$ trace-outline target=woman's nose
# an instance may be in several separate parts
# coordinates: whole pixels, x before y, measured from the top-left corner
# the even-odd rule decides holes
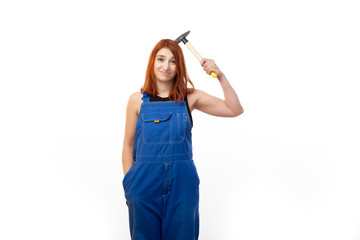
[[[169,67],[169,63],[168,62],[164,62],[163,64],[163,68],[166,69],[170,68]]]

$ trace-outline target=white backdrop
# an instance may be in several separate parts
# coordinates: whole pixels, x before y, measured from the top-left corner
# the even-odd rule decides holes
[[[360,205],[359,102],[360,59],[359,6],[356,0],[250,1],[129,1],[85,0],[41,1],[4,0],[0,4],[0,142],[0,240],[41,239],[63,240],[94,239],[100,240],[130,239],[127,208],[121,183],[123,176],[121,156],[126,107],[129,96],[142,86],[149,55],[154,45],[162,38],[174,38],[191,29],[188,39],[203,57],[213,58],[228,78],[245,109],[245,113],[237,118],[220,118],[193,111],[194,126],[193,131],[194,158],[200,178],[200,240],[261,240],[265,239],[288,240],[360,240]],[[182,45],[190,77],[197,88],[215,96],[223,97],[221,87],[217,80],[205,74],[194,56]]]

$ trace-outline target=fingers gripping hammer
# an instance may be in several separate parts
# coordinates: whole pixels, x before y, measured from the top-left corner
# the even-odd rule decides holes
[[[186,38],[190,32],[191,31],[188,31],[186,32],[180,36],[175,40],[178,43],[182,42],[181,41],[186,45],[199,61],[201,61],[203,59],[201,55],[197,52]],[[214,72],[211,72],[211,74],[214,78],[218,75]]]

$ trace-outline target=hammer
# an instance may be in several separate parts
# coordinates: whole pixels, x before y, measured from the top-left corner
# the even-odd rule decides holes
[[[186,38],[190,32],[191,31],[188,31],[178,37],[175,41],[178,43],[182,42],[181,41],[186,45],[199,61],[203,60],[202,59],[202,56],[197,52]],[[212,75],[214,79],[217,75],[215,72],[211,72],[211,76]]]

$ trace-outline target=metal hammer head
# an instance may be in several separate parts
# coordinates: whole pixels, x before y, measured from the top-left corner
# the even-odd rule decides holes
[[[182,41],[185,45],[188,41],[186,38],[190,32],[191,31],[188,31],[186,32],[180,36],[175,40],[178,44],[179,43]]]

